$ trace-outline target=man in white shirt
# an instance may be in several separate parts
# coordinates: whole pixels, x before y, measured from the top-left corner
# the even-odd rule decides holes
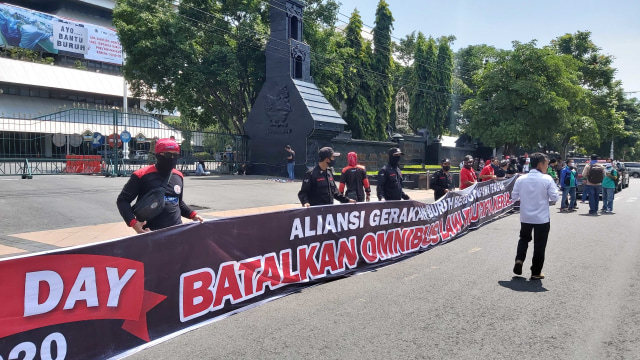
[[[529,173],[517,179],[512,194],[513,201],[520,200],[520,213],[521,229],[514,269],[514,274],[522,275],[522,266],[526,257],[528,245],[532,238],[533,231],[534,250],[531,269],[532,273],[531,280],[539,280],[545,278],[541,271],[544,261],[546,245],[550,228],[550,214],[549,205],[554,205],[559,198],[557,187],[554,180],[546,174],[549,161],[546,155],[539,153],[533,153],[530,158],[531,169]]]

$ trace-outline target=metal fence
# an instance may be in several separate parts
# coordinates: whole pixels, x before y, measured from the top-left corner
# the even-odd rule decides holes
[[[16,116],[9,117],[4,113],[0,119],[0,175],[22,175],[26,177],[49,174],[101,174],[115,176],[128,175],[139,168],[155,163],[154,151],[156,140],[163,138],[174,138],[181,146],[181,157],[177,168],[187,174],[195,173],[198,161],[202,161],[206,171],[217,173],[232,173],[241,171],[249,159],[248,137],[242,135],[185,130],[168,125],[159,118],[145,113],[123,113],[116,109],[74,107],[69,109],[61,108],[50,114],[32,118]]]

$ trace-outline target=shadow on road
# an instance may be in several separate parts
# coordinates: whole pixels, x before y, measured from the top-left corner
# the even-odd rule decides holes
[[[528,292],[544,292],[549,291],[543,287],[542,282],[538,280],[527,281],[527,279],[523,277],[517,276],[513,276],[510,281],[498,281],[498,284],[503,287],[508,288],[515,291]]]

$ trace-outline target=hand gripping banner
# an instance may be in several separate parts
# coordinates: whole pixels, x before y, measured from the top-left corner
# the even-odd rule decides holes
[[[207,221],[203,224],[192,223],[122,239],[70,249],[32,255],[0,261],[0,359],[24,358],[77,359],[119,358],[183,331],[198,327],[253,305],[280,297],[316,283],[388,265],[453,240],[509,212],[514,207],[510,197],[515,178],[506,180],[484,182],[459,192],[451,192],[433,205],[413,201],[398,201],[326,206]]]

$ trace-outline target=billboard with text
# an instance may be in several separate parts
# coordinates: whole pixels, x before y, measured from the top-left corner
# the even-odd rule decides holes
[[[104,27],[59,17],[44,13],[3,3],[0,3],[0,46],[10,46],[56,54],[66,54],[84,59],[122,65],[122,48],[115,30]]]

